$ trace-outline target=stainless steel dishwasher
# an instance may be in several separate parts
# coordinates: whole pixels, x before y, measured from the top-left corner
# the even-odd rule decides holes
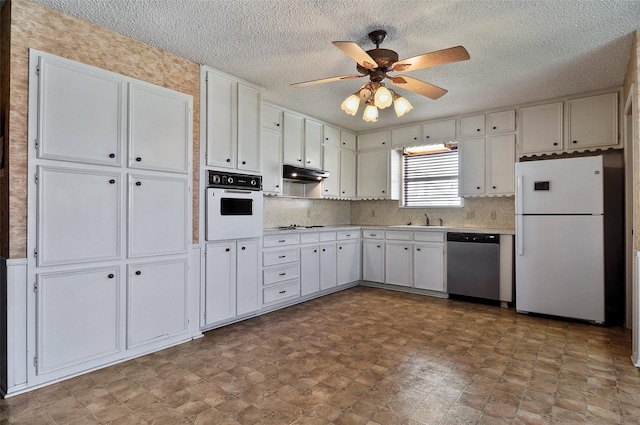
[[[499,270],[499,235],[493,234],[463,233],[447,233],[447,293],[452,294],[491,300],[499,300],[500,293]]]

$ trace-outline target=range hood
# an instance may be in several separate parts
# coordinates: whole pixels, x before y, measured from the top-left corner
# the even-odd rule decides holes
[[[283,167],[283,178],[289,180],[293,182],[301,183],[318,182],[330,176],[328,171],[305,168],[288,165],[284,164]]]

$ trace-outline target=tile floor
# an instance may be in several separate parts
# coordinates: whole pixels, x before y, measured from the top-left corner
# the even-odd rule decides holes
[[[629,330],[561,321],[516,314],[512,309],[420,296],[372,288],[358,287],[206,333],[204,338],[5,400],[0,400],[0,424],[271,424],[327,424],[342,425],[407,424],[640,424],[640,372],[630,363],[631,341]]]

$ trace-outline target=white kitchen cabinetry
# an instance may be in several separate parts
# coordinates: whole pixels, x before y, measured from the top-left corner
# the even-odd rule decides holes
[[[413,286],[416,288],[443,292],[445,290],[444,285],[444,243],[415,242],[414,246],[413,261]]]
[[[515,134],[499,136],[491,136],[487,138],[467,139],[459,141],[460,177],[459,187],[461,196],[498,195],[510,195],[514,194]]]
[[[322,167],[321,163],[322,157],[321,155],[322,149],[323,127],[321,123],[309,119],[305,119],[304,128],[304,132],[305,136],[304,141],[304,155],[305,159],[304,163],[304,167],[316,169],[321,169]]]
[[[340,190],[341,176],[341,167],[340,163],[341,159],[341,150],[340,148],[325,144],[323,150],[323,169],[329,172],[329,177],[323,180],[322,184],[323,196],[330,197],[336,197],[341,196]]]
[[[235,241],[226,241],[206,244],[206,261],[205,272],[206,276],[205,291],[205,326],[242,316],[257,311],[260,305],[259,300],[259,257],[260,253],[259,244],[259,239],[246,239]]]
[[[438,142],[442,143],[454,140],[456,139],[456,119],[450,119],[448,120],[439,121],[423,124],[423,138],[426,144],[429,144]]]
[[[206,92],[206,103],[202,106],[206,108],[206,126],[207,166],[256,173],[260,173],[261,159],[260,161],[261,95],[260,90],[233,77],[203,66],[201,71],[205,74]]]
[[[269,235],[263,237],[262,304],[266,305],[291,299],[300,296],[300,234],[282,234],[280,235]]]
[[[555,102],[557,103],[533,106],[520,109],[520,143],[519,154],[525,154],[548,152],[559,152],[563,150],[563,102]]]
[[[301,296],[305,296],[316,293],[320,290],[320,259],[319,248],[317,244],[313,245],[300,247],[300,266]]]
[[[356,149],[356,134],[352,133],[342,130],[340,134],[341,140],[341,147],[348,150],[355,151]]]
[[[324,133],[323,144],[338,147],[342,146],[341,145],[341,133],[339,129],[330,126],[324,125]]]
[[[484,136],[485,132],[485,115],[475,115],[477,116],[462,117],[460,120],[460,135],[462,138],[469,137],[473,137]]]
[[[187,173],[189,162],[190,126],[189,119],[190,115],[189,100],[182,94],[158,89],[148,85],[129,83],[128,105],[129,115],[129,167],[134,168],[161,171]]]
[[[337,269],[336,246],[336,242],[324,243],[319,246],[320,256],[320,289],[323,290],[332,288],[337,285]]]
[[[40,374],[62,372],[87,367],[86,363],[108,362],[111,357],[124,349],[123,306],[121,299],[123,289],[118,266],[37,274],[36,311],[34,317],[37,321],[37,338],[35,358],[36,373]]]
[[[373,133],[361,134],[357,136],[357,149],[359,152],[365,150],[376,149],[391,148],[391,132],[387,130],[384,131],[375,132]]]
[[[384,255],[385,251],[384,240],[374,239],[364,239],[363,242],[362,276],[363,280],[375,282],[384,283],[385,278],[384,273]]]
[[[283,148],[283,161],[285,164],[303,167],[304,165],[303,159],[304,139],[304,117],[284,111]]]
[[[262,148],[262,176],[263,192],[270,194],[282,194],[282,138],[280,133],[263,129],[261,142]]]
[[[385,246],[385,283],[406,286],[412,286],[412,272],[413,268],[412,251],[412,246],[411,242],[397,241],[391,241],[387,240]]]
[[[370,151],[358,152],[357,157],[357,177],[356,181],[357,187],[357,196],[360,198],[377,198],[382,199],[389,198],[390,188],[390,152],[387,150],[374,150]]]
[[[487,120],[487,126],[488,130],[487,133],[491,135],[498,134],[515,132],[515,110],[508,110],[506,111],[496,112],[488,115]]]
[[[283,121],[283,111],[269,105],[262,103],[262,114],[261,118],[262,128],[266,130],[272,131],[278,133],[282,133]]]
[[[43,158],[97,164],[119,166],[122,162],[122,147],[126,129],[126,111],[124,101],[126,83],[119,76],[97,71],[85,66],[79,66],[70,61],[46,57],[38,57],[39,94],[38,113],[40,120],[37,138],[38,157]]]
[[[340,285],[360,280],[361,275],[360,236],[358,231],[342,231],[337,233],[337,284]]]
[[[618,144],[618,102],[617,93],[611,93],[602,95],[570,100],[567,102],[568,112],[568,138],[566,147],[568,150],[601,147],[614,146]]]
[[[187,304],[187,275],[188,267],[186,259],[159,263],[131,264],[128,268],[127,291],[127,348],[132,348],[166,339],[187,332],[188,327]]]
[[[129,175],[128,253],[129,257],[138,257],[169,254],[186,254],[189,227],[188,206],[190,199],[187,180],[162,176],[137,175]]]
[[[350,150],[342,150],[340,156],[340,196],[346,198],[354,198],[356,195],[356,153]]]
[[[420,124],[415,126],[395,128],[391,130],[391,138],[393,147],[410,147],[420,145],[422,139],[421,132],[421,128]]]

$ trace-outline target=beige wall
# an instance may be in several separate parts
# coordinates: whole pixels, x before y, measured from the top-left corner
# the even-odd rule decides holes
[[[8,191],[8,253],[2,255],[11,258],[21,258],[26,256],[27,240],[27,189],[28,59],[28,49],[32,48],[188,94],[194,96],[193,127],[193,158],[199,158],[199,65],[190,61],[144,44],[122,35],[87,22],[61,13],[29,0],[13,0],[4,4],[1,17],[11,14],[10,39],[10,78],[9,157],[10,177]],[[194,189],[193,210],[197,216],[199,191]],[[194,216],[193,241],[198,242],[198,221]],[[198,187],[197,181],[199,161],[194,161],[194,188]],[[1,29],[3,41],[7,39],[7,27],[3,25]]]

